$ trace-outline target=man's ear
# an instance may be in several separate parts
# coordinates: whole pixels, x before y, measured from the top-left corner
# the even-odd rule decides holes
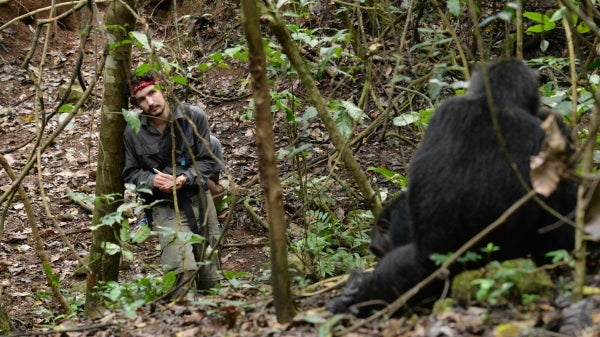
[[[134,107],[138,107],[139,109],[139,105],[138,105],[136,100],[135,97],[131,96],[130,95],[129,100],[132,106],[133,105]]]

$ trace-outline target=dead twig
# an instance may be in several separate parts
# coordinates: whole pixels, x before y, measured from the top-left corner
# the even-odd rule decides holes
[[[256,213],[251,205],[252,202],[257,201],[258,201],[258,199],[250,198],[246,198],[243,203],[243,205],[246,210],[251,217],[262,227],[268,230],[269,228],[267,223],[259,217],[257,213]]]
[[[269,242],[265,239],[262,240],[258,242],[246,243],[237,243],[223,244],[222,247],[225,248],[247,248],[263,246]]]
[[[88,213],[93,214],[93,208],[94,210],[93,204],[90,204],[78,198],[75,198],[71,190],[68,190],[66,195],[67,195],[68,198],[76,204],[88,212]]]
[[[56,330],[54,329],[50,329],[46,331],[36,331],[20,333],[11,335],[12,336],[29,336],[52,335],[56,335],[54,334],[62,335],[69,332],[77,332],[99,330],[105,330],[105,328],[112,326],[118,326],[114,323],[104,323],[100,324],[81,326],[76,327],[67,329],[60,329]]]

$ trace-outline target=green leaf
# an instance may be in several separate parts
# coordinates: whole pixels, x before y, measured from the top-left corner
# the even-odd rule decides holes
[[[420,120],[420,116],[419,113],[415,112],[409,112],[393,118],[393,125],[401,127],[416,123]]]
[[[247,272],[241,271],[236,272],[232,271],[225,271],[224,269],[223,274],[223,275],[227,280],[231,280],[237,278],[247,277],[251,277],[253,275]]]
[[[331,317],[327,319],[327,320],[324,324],[320,324],[318,327],[318,333],[317,337],[325,337],[330,336],[333,334],[330,332],[334,331],[335,327],[338,323],[347,318],[343,315],[335,315]],[[304,319],[307,320],[308,316]]]
[[[509,1],[506,8],[510,9],[515,11],[520,9],[521,7],[521,5],[516,1]]]
[[[500,11],[497,15],[498,18],[504,21],[508,22],[512,22],[515,15],[514,11],[505,9],[505,10]]]
[[[548,23],[530,26],[526,31],[526,32],[531,33],[540,33],[550,31],[556,28],[556,24],[553,22],[546,22]]]
[[[205,72],[212,68],[213,64],[213,63],[208,62],[210,63],[202,63],[197,65],[196,68],[197,69],[202,72]]]
[[[121,214],[130,210],[135,209],[138,205],[138,203],[136,202],[126,202],[128,203],[123,203],[117,208],[117,212]]]
[[[109,50],[113,50],[124,45],[128,45],[132,44],[132,41],[129,39],[123,39],[125,40],[118,41],[109,45]]]
[[[434,74],[430,80],[427,86],[427,88],[429,95],[433,100],[437,100],[439,98],[440,94],[442,88],[447,85],[443,80],[443,79],[440,74]]]
[[[297,155],[301,155],[305,153],[308,148],[309,150],[312,146],[312,144],[304,144],[298,147],[284,148],[278,151],[277,156],[277,160],[281,160],[287,158],[292,158]]]
[[[120,252],[121,251],[121,247],[118,245],[114,243],[110,242],[103,242],[102,246],[107,254],[112,255],[114,255]]]
[[[223,56],[224,56],[222,52],[217,52],[208,56],[213,62],[218,63],[222,62],[223,60]]]
[[[276,6],[277,9],[281,9],[281,7],[282,7],[290,1],[288,0],[278,0]]]
[[[157,50],[160,50],[164,48],[165,46],[165,45],[162,41],[158,41],[154,40],[153,42],[154,46]]]
[[[556,251],[551,251],[545,254],[546,257],[550,257],[552,262],[553,263],[557,263],[566,261],[568,262],[574,260],[566,250],[554,250]]]
[[[119,236],[121,241],[129,241],[130,235],[130,229],[129,222],[127,219],[123,219],[121,222],[120,231]]]
[[[297,118],[296,121],[299,122],[309,122],[312,118],[316,117],[318,113],[317,112],[316,108],[313,106],[309,106],[304,112],[302,116]]]
[[[315,324],[322,324],[326,322],[325,318],[315,315],[307,315],[301,318],[306,322],[314,325]]]
[[[353,122],[346,111],[336,111],[334,115],[334,118],[336,125],[344,139],[348,139],[352,131],[353,126]]]
[[[133,260],[134,257],[133,252],[132,252],[128,250],[122,250],[121,253],[124,259],[128,260],[129,261]]]
[[[523,13],[523,16],[535,22],[542,23],[549,22],[551,21],[549,17],[543,13],[531,12],[528,11]]]
[[[452,254],[453,253],[442,254],[438,253],[434,253],[429,256],[430,260],[434,262],[436,266],[440,266],[444,264],[449,258]]]
[[[473,262],[481,260],[482,256],[477,253],[469,251],[467,251],[464,255],[458,258],[457,259],[458,262],[461,263]]]
[[[459,0],[448,0],[447,2],[447,6],[448,10],[452,15],[456,17],[460,17],[462,13],[461,6],[461,1]]]
[[[123,304],[124,314],[127,318],[132,319],[137,317],[137,309],[141,307],[141,306],[145,304],[145,302],[142,298],[131,303],[127,303]]]
[[[527,30],[527,32],[532,33],[537,33],[546,32],[552,30],[556,28],[555,22],[551,20],[551,18],[546,15],[542,13],[532,12],[523,12],[523,16],[539,24],[531,26]]]
[[[407,185],[407,181],[406,177],[402,176],[400,173],[380,167],[371,167],[367,170],[372,171],[378,173],[382,175],[383,175],[386,180],[397,184],[403,187]]]
[[[145,287],[151,287],[152,285],[152,284],[151,280],[147,277],[142,277],[139,281],[139,283]]]
[[[286,120],[288,123],[292,123],[296,122],[296,117],[294,111],[295,110],[289,109],[284,109],[284,110],[286,113]]]
[[[181,76],[174,76],[170,79],[175,83],[185,85],[187,84],[187,79],[185,77]]]
[[[136,67],[135,71],[135,75],[138,76],[142,76],[148,72],[154,70],[152,66],[148,64],[141,64],[140,66]]]
[[[136,185],[134,184],[129,183],[125,183],[124,185],[126,190],[133,191],[137,190],[136,189]]]
[[[83,203],[91,207],[95,206],[94,205],[95,196],[79,192],[69,192],[71,193],[67,193],[67,196],[77,202]]]
[[[106,29],[109,30],[119,30],[124,33],[128,33],[127,32],[124,26],[120,25],[106,25]]]
[[[170,290],[174,285],[176,281],[176,275],[177,275],[176,271],[170,271],[163,275],[162,280],[162,284],[163,284],[162,288],[163,292],[166,292]]]
[[[596,59],[595,61],[591,62],[588,66],[588,70],[600,69],[600,59]]]
[[[543,39],[540,43],[540,50],[542,51],[546,51],[549,46],[549,42],[547,40]]]
[[[74,106],[71,104],[65,104],[61,106],[60,106],[58,110],[58,112],[63,113],[69,112],[73,111]]]
[[[551,21],[555,22],[562,19],[568,12],[566,7],[563,7],[556,11],[555,11],[550,19]]]
[[[100,221],[102,225],[106,225],[111,226],[116,223],[120,223],[122,219],[122,215],[120,213],[116,212],[112,212],[101,217]]]
[[[44,263],[43,266],[44,269],[48,278],[50,279],[51,283],[55,285],[58,284],[58,283],[60,279],[60,274],[56,274],[52,272],[53,270],[52,265],[48,264],[49,263]]]
[[[473,285],[479,285],[481,288],[477,291],[476,296],[477,300],[481,301],[485,300],[488,296],[491,288],[492,288],[495,283],[495,281],[491,279],[478,279],[471,281],[472,286]]]
[[[150,40],[148,40],[148,36],[145,34],[146,33],[133,31],[134,32],[129,32],[129,36],[130,36],[135,40],[137,41],[139,45],[148,51],[152,51],[152,48],[150,46]],[[162,50],[160,49],[164,48],[165,44],[161,42],[156,40],[152,40],[153,47],[157,50]]]
[[[485,253],[490,253],[495,252],[500,250],[500,247],[495,245],[491,242],[486,245],[486,246],[481,248],[480,251],[484,252]]]
[[[153,194],[153,192],[151,188],[147,186],[141,186],[137,188],[136,187],[136,192],[141,193],[143,193],[151,195]],[[158,200],[158,202],[159,202],[163,200]],[[157,202],[153,202],[153,204],[157,203]]]
[[[364,122],[365,117],[367,117],[365,113],[357,106],[352,102],[346,100],[342,100],[341,103],[342,105],[346,110],[348,114],[356,123],[361,124]]]
[[[121,286],[116,282],[112,281],[108,281],[106,287],[111,290],[108,292],[103,292],[102,295],[110,300],[114,302],[118,300],[121,296],[122,290]]]
[[[124,118],[126,122],[132,129],[136,135],[139,131],[141,126],[141,122],[139,114],[133,111],[126,109],[122,109],[122,113]]]
[[[72,115],[66,114],[60,114],[58,118],[59,123],[61,124],[71,116]],[[73,128],[75,120],[72,118],[71,118],[65,127],[64,130],[69,130]]]
[[[138,43],[148,51],[152,51],[151,50],[148,38],[147,37],[144,33],[136,31],[132,31],[131,33],[130,31],[130,36],[134,38],[134,39],[138,41]]]
[[[589,33],[591,30],[589,26],[584,22],[580,22],[576,27],[577,32],[581,34]]]
[[[137,229],[137,230],[132,238],[132,242],[138,244],[144,242],[151,234],[151,230],[149,226],[141,226],[141,227]]]
[[[239,60],[240,61],[244,61],[244,62],[249,60],[248,55],[247,48],[243,45],[239,45],[234,47],[229,48],[224,51],[224,55],[233,59]]]

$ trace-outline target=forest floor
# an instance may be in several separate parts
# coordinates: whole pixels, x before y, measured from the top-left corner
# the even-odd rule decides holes
[[[22,335],[101,336],[268,336],[328,336],[326,320],[333,316],[322,309],[331,293],[296,298],[300,312],[290,324],[278,324],[270,298],[268,276],[262,284],[244,282],[243,276],[236,282],[221,281],[229,290],[223,295],[208,296],[180,303],[157,303],[140,307],[132,318],[120,313],[107,313],[106,317],[92,321],[60,317],[60,308],[51,296],[32,238],[32,231],[24,201],[17,197],[7,210],[6,221],[0,235],[0,281],[2,304]],[[77,274],[78,260],[60,236],[57,227],[44,211],[39,183],[43,179],[43,186],[60,230],[64,231],[78,256],[83,257],[89,252],[91,213],[65,196],[68,191],[94,193],[99,120],[102,85],[98,85],[84,112],[76,117],[73,126],[61,134],[40,157],[44,169],[39,177],[36,168],[24,178],[22,185],[31,200],[46,252],[67,293],[77,294],[73,301],[83,302],[85,277]],[[198,93],[193,102],[204,106],[210,119],[212,131],[223,143],[227,168],[232,179],[227,183],[238,191],[237,200],[261,197],[255,148],[255,132],[253,123],[243,118],[250,96],[248,89],[239,88],[249,74],[244,64],[230,69],[215,68],[206,74],[196,86]],[[34,146],[31,142],[36,132],[34,83],[22,64],[30,49],[35,27],[25,19],[0,32],[0,150],[17,175],[29,159]],[[459,308],[435,315],[370,322],[347,335],[352,336],[489,336],[499,323],[516,322],[531,336],[551,336],[538,328],[560,315],[559,309],[546,304],[534,311],[521,312],[511,306],[491,312],[479,307]],[[219,214],[227,230],[221,256],[222,270],[252,274],[257,279],[266,274],[269,260],[267,232],[238,201]],[[44,68],[43,93],[47,111],[57,102],[59,88],[70,77],[80,43],[77,30],[59,24],[49,39],[47,64]],[[130,280],[136,276],[156,271],[159,260],[155,240],[134,246],[135,260],[123,263],[121,280]],[[363,163],[377,162],[387,159],[386,166],[399,172],[410,159],[398,153],[399,143],[387,140],[385,144],[373,139],[368,150],[361,150],[360,159]],[[237,4],[220,1],[221,7],[211,9],[214,15],[212,31],[240,32]],[[94,73],[94,55],[100,55],[103,45],[92,40],[87,46],[82,75],[87,81]],[[206,53],[224,48],[223,37],[204,32],[196,37]],[[0,2],[0,26],[15,17],[15,8]],[[35,74],[45,36],[41,35],[30,69]],[[0,187],[4,192],[11,180],[5,170],[0,170]],[[55,116],[47,125],[47,134],[56,128],[59,120]],[[260,201],[253,209],[264,218],[264,207]],[[168,37],[169,32],[155,22],[157,32]],[[357,322],[352,317],[344,317],[348,325]],[[58,333],[53,327],[69,332]],[[327,142],[323,142],[324,151],[328,150]],[[497,336],[518,336],[517,333]],[[600,313],[593,317],[599,321]]]

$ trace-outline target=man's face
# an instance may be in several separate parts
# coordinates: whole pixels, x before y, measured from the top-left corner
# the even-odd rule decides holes
[[[134,93],[133,97],[138,105],[143,111],[146,115],[154,117],[158,117],[162,115],[165,109],[165,100],[161,90],[155,89],[155,85],[149,85]]]

